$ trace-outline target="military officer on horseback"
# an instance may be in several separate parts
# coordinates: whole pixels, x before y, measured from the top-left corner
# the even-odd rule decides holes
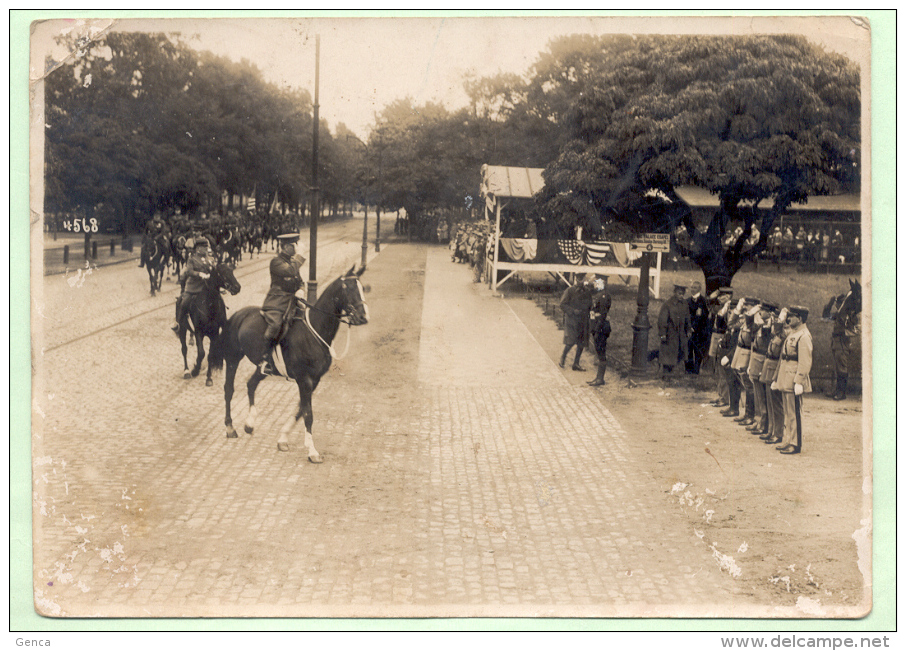
[[[265,299],[261,312],[268,324],[264,336],[269,349],[259,367],[260,373],[267,375],[277,375],[273,360],[273,354],[282,333],[284,323],[291,315],[294,305],[294,297],[296,292],[304,287],[304,281],[301,275],[301,268],[305,261],[303,256],[296,254],[295,246],[299,239],[298,233],[286,233],[278,236],[278,254],[270,263],[271,286]]]
[[[183,285],[183,290],[176,304],[176,318],[172,329],[178,336],[180,324],[185,317],[187,311],[192,298],[203,291],[205,281],[209,278],[214,266],[214,262],[211,258],[207,238],[197,236],[194,240],[194,250],[186,264],[186,268],[182,275],[180,280]]]

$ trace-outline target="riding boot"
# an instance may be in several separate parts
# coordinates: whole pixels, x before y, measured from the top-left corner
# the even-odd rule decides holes
[[[566,346],[563,351],[559,362],[559,366],[562,368],[566,367],[565,366],[567,354],[571,346]]]
[[[591,386],[601,386],[606,384],[604,377],[606,369],[606,363],[602,361],[599,362],[595,379],[587,383]]]
[[[848,375],[841,374],[837,376],[836,383],[836,390],[832,398],[837,401],[845,400],[848,380]]]
[[[268,347],[263,360],[259,364],[259,371],[264,375],[269,375],[278,376],[280,375],[276,368],[273,357],[274,350],[278,344],[279,328],[269,324],[264,336],[267,343]]]
[[[186,302],[183,295],[181,295],[176,299],[175,317],[175,321],[171,329],[178,335],[180,327],[180,324],[184,317],[185,307]]]
[[[587,370],[580,365],[580,359],[583,351],[580,347],[577,351],[572,368],[572,370],[577,371],[581,371],[583,372]]]

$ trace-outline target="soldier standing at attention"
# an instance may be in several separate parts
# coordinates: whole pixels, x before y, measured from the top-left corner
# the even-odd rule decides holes
[[[691,327],[688,345],[688,356],[686,362],[686,372],[692,374],[699,374],[702,363],[707,351],[709,341],[708,324],[708,308],[707,301],[701,293],[702,289],[700,282],[696,281],[691,284],[691,297],[687,300]]]
[[[711,404],[717,407],[725,407],[729,405],[729,388],[726,375],[726,369],[719,363],[726,351],[725,340],[728,336],[727,315],[734,290],[728,287],[722,287],[712,293],[709,297],[712,301],[710,306],[711,314],[709,328],[711,332],[711,340],[708,355],[712,360],[716,377],[717,397]]]
[[[607,278],[606,275],[603,279],[599,278],[594,281],[594,288],[595,292],[592,303],[592,308],[590,313],[591,321],[590,328],[597,358],[597,371],[595,379],[587,383],[592,386],[600,386],[605,384],[604,377],[607,363],[606,352],[607,340],[611,332],[611,327],[608,317],[612,302],[611,296],[607,292]]]
[[[805,323],[809,312],[807,308],[799,306],[788,307],[788,316],[787,321],[790,327],[790,332],[783,344],[775,388],[783,393],[783,407],[785,418],[784,439],[777,449],[783,454],[799,454],[802,448],[802,399],[804,394],[812,391],[809,374],[812,364],[813,344],[811,334]]]
[[[785,307],[772,322],[771,337],[766,353],[760,381],[765,384],[766,392],[766,404],[769,421],[768,432],[760,437],[767,444],[779,444],[783,437],[784,419],[782,393],[774,388],[783,345],[786,335],[784,331],[786,326],[787,312]]]
[[[293,308],[295,294],[304,284],[300,271],[306,259],[296,254],[295,246],[299,239],[298,233],[287,233],[278,236],[278,255],[270,261],[270,269],[271,285],[262,307],[262,313],[267,324],[264,336],[268,349],[258,368],[263,375],[277,375],[273,362],[273,351],[279,341],[284,323]]]
[[[768,303],[763,303],[754,317],[753,341],[749,363],[747,370],[749,380],[753,386],[755,417],[755,421],[748,429],[755,435],[763,435],[767,433],[769,427],[766,400],[766,386],[761,380],[762,373],[771,337],[772,316],[776,314],[778,306]]]

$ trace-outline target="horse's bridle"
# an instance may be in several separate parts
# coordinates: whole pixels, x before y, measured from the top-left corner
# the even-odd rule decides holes
[[[305,299],[296,296],[295,300],[306,308],[324,314],[331,316],[336,316],[332,313],[318,308]],[[351,316],[349,309],[355,306],[346,306],[343,310],[338,318],[340,322],[349,326],[357,325],[348,320]],[[357,276],[345,276],[340,279],[345,283],[349,279],[354,278],[357,280]],[[296,316],[293,318],[303,319],[307,320],[308,319],[304,316]]]

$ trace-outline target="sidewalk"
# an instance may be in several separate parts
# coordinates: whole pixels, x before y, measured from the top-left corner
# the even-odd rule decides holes
[[[92,257],[90,249],[88,261],[85,256],[84,235],[65,233],[58,233],[55,240],[53,233],[43,233],[43,275],[52,275],[64,273],[88,266],[96,267],[138,260],[141,252],[141,237],[137,235],[130,236],[126,239],[116,234],[93,234],[91,240],[92,244],[96,244],[96,256]],[[131,251],[123,248],[127,242],[131,244]],[[68,248],[68,260],[65,259],[67,246]]]

